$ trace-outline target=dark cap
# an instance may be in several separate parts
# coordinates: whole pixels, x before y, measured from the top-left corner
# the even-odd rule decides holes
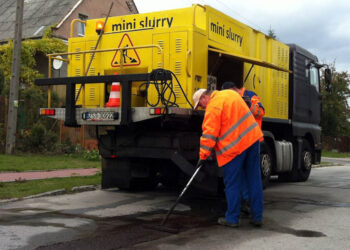
[[[224,82],[221,89],[224,90],[225,89],[238,88],[238,86],[233,82]]]

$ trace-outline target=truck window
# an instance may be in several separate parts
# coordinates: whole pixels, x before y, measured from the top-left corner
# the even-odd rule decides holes
[[[78,26],[78,36],[82,36],[81,37],[85,36],[85,24],[81,23],[79,23]],[[83,14],[79,13],[78,18],[79,16],[79,19],[84,21],[88,19],[88,16]]]
[[[318,68],[317,68],[313,66],[311,66],[310,69],[310,84],[314,86],[315,86],[316,89],[319,93],[319,75]]]

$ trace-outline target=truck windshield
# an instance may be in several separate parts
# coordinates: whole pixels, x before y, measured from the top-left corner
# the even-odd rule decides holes
[[[314,86],[315,86],[316,89],[319,93],[319,73],[318,68],[317,68],[313,66],[311,66],[310,71],[310,84]]]

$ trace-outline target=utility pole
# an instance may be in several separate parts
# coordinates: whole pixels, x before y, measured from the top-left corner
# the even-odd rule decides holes
[[[13,52],[11,72],[10,87],[9,103],[8,116],[7,130],[6,141],[6,148],[5,150],[6,154],[13,154],[15,146],[16,139],[17,117],[18,106],[19,104],[18,98],[20,71],[21,44],[22,36],[23,13],[24,5],[24,0],[17,0],[16,15],[14,46]]]

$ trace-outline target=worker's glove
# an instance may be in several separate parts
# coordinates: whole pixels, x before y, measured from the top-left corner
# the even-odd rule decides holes
[[[246,103],[249,109],[251,106],[251,100],[249,96],[244,96],[242,97],[243,99]]]
[[[200,159],[198,162],[197,167],[202,166],[200,165],[205,166],[206,165],[207,159],[203,160],[204,159]]]

